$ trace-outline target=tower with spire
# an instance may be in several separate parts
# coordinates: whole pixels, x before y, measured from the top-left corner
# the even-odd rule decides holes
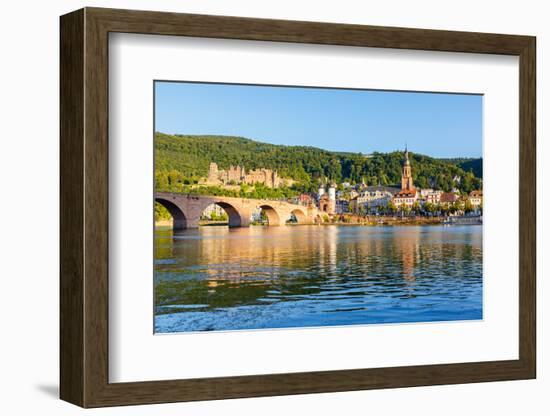
[[[402,172],[401,186],[401,190],[395,195],[393,199],[393,203],[398,207],[406,207],[411,208],[419,198],[419,193],[415,188],[413,181],[412,175],[412,171],[407,146],[405,146],[404,158]]]
[[[405,146],[404,161],[402,170],[401,189],[403,190],[407,190],[411,191],[415,189],[412,176],[412,173],[407,146]]]

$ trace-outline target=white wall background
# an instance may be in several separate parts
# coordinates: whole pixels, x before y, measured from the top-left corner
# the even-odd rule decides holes
[[[550,301],[549,286],[544,281],[549,262],[542,257],[550,236],[549,222],[544,220],[541,212],[550,210],[548,192],[542,192],[550,171],[542,163],[550,158],[550,151],[543,128],[546,102],[550,100],[547,60],[550,55],[550,29],[543,1],[465,0],[458,2],[395,0],[390,2],[278,0],[274,1],[156,0],[84,1],[53,0],[46,2],[20,0],[3,4],[0,20],[2,59],[0,67],[0,119],[2,123],[0,155],[0,183],[3,191],[0,207],[0,317],[2,341],[0,345],[0,410],[6,414],[41,414],[74,415],[85,411],[58,400],[58,162],[59,158],[58,135],[59,40],[58,16],[84,6],[96,6],[272,18],[536,35],[538,39],[538,213],[538,272],[539,360],[537,380],[298,396],[117,408],[86,411],[87,414],[118,415],[161,415],[166,414],[195,415],[230,414],[249,415],[311,414],[326,415],[338,413],[354,414],[463,415],[493,414],[506,415],[524,414],[546,415],[550,407],[547,396],[550,385],[550,361],[546,359],[544,348],[548,343],[548,331],[543,331],[545,303]]]

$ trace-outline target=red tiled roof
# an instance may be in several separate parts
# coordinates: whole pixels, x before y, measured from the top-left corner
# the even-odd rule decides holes
[[[451,192],[446,192],[442,194],[441,195],[440,201],[443,202],[455,202],[458,198],[459,197],[455,194]]]
[[[402,190],[394,196],[397,198],[406,198],[415,197],[417,192],[416,189],[411,189],[413,190]]]

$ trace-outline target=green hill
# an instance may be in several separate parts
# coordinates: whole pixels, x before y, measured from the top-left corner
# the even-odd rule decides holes
[[[467,172],[471,171],[476,177],[482,178],[483,173],[482,164],[482,160],[483,159],[479,158],[478,159],[474,159],[466,161],[463,162],[459,164],[459,168],[460,167]]]
[[[186,184],[195,183],[207,174],[210,162],[216,162],[220,169],[226,169],[231,165],[244,165],[247,169],[268,168],[277,170],[281,176],[294,179],[299,182],[295,187],[301,191],[312,191],[316,189],[320,181],[331,180],[340,183],[346,181],[357,184],[363,181],[368,185],[398,185],[400,181],[403,156],[402,152],[364,154],[356,153],[333,152],[313,147],[276,145],[264,143],[240,137],[171,135],[155,133],[155,167],[157,178],[157,187],[163,188],[165,184],[176,180]],[[457,164],[444,160],[440,160],[411,152],[411,161],[415,183],[420,188],[432,187],[448,191],[454,186],[466,192],[481,188],[481,179],[475,176],[474,172],[463,168]],[[461,179],[459,184],[452,181],[457,175]]]
[[[472,172],[476,177],[481,178],[483,173],[482,168],[483,162],[482,158],[451,158],[449,159],[440,159],[441,161],[459,166],[462,169],[467,172]]]

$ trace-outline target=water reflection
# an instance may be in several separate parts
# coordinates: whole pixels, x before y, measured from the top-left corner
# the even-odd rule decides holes
[[[247,228],[207,227],[175,233],[170,230],[157,230],[156,241],[155,286],[156,332],[166,332],[293,327],[392,322],[414,322],[481,318],[482,288],[482,226],[448,227],[431,226],[423,227],[287,226],[283,227],[251,227]]]

